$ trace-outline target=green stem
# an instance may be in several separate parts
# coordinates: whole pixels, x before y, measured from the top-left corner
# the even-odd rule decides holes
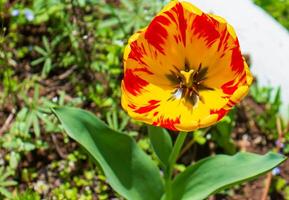
[[[166,200],[171,200],[171,191],[172,177],[174,166],[177,160],[177,158],[179,154],[184,142],[187,135],[187,133],[185,132],[180,132],[175,143],[169,159],[169,165],[167,171],[166,169],[165,178]]]

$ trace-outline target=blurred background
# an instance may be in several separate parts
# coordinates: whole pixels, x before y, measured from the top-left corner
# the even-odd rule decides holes
[[[64,133],[50,110],[51,106],[63,105],[81,107],[94,113],[112,128],[126,133],[136,138],[140,146],[157,162],[148,142],[146,126],[129,118],[120,106],[120,82],[122,78],[122,54],[128,38],[136,31],[148,24],[153,17],[168,1],[161,0],[21,0],[0,0],[0,199],[27,200],[49,199],[88,200],[123,199],[111,190],[100,168],[94,164],[84,150]],[[272,150],[289,156],[289,124],[279,112],[282,105],[281,94],[286,92],[273,85],[259,86],[257,73],[255,82],[247,98],[235,108],[218,124],[210,128],[199,130],[189,136],[179,161],[178,170],[183,170],[184,166],[207,156],[221,153],[233,154],[239,151],[248,151],[262,154]],[[270,200],[289,200],[289,162],[285,162],[280,168],[273,169],[272,173],[247,184],[223,191],[211,197],[210,200],[259,200],[266,195]],[[255,0],[254,3],[270,15],[289,32],[289,0]],[[245,56],[250,64],[250,53]],[[172,138],[176,138],[176,133],[171,132]]]

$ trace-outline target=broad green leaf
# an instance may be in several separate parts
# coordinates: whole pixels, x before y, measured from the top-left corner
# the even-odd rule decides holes
[[[83,110],[65,107],[54,108],[54,112],[58,117],[69,136],[81,144],[96,160],[100,165],[114,190],[129,200],[159,200],[163,193],[163,185],[159,171],[150,158],[139,148],[134,140],[129,136],[112,130],[92,114]]]
[[[154,151],[164,166],[168,166],[169,158],[170,155],[172,150],[172,141],[170,136],[168,132],[164,129],[159,127],[153,126],[148,126],[148,131],[150,140]]]
[[[239,153],[233,156],[219,155],[202,160],[198,162],[192,166],[188,167],[183,173],[179,174],[173,182],[172,189],[173,196],[172,200],[201,200],[216,192],[235,184],[241,183],[247,180],[249,180],[261,175],[275,167],[281,163],[285,160],[284,156],[274,153],[269,153],[263,156],[250,153]]]

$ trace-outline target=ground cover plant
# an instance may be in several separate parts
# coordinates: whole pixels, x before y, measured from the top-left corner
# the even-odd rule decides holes
[[[160,1],[56,1],[9,1],[5,0],[0,3],[1,12],[0,57],[0,128],[0,159],[0,188],[1,198],[18,199],[123,199],[110,188],[100,167],[96,165],[83,148],[68,137],[60,126],[56,118],[51,112],[50,108],[56,106],[76,106],[89,110],[108,124],[111,129],[122,132],[135,138],[140,148],[153,157],[154,163],[161,165],[149,141],[147,126],[130,118],[120,107],[120,83],[122,79],[122,56],[125,44],[132,34],[149,23],[152,18],[168,2]],[[191,163],[210,155],[224,153],[232,155],[241,150],[263,154],[271,150],[288,155],[288,125],[277,113],[281,105],[278,88],[260,88],[255,82],[248,97],[235,108],[219,123],[212,127],[200,130],[188,135],[175,168],[176,172],[180,172]],[[288,174],[288,165],[286,161],[281,167],[273,169],[273,176],[269,174],[253,182],[228,190],[221,190],[210,199],[239,199],[252,198],[259,199],[263,195],[269,196],[273,199],[289,199]],[[276,17],[275,12],[287,20],[286,9],[280,7],[281,1],[270,2],[269,10],[262,1],[257,3],[263,6]],[[177,133],[169,132],[175,142]]]

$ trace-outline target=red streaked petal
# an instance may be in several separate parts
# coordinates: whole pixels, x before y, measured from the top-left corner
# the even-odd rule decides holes
[[[155,121],[154,121],[152,125],[156,126],[160,126],[164,128],[171,129],[169,130],[177,131],[176,125],[179,124],[180,124],[180,117],[174,118],[176,119],[165,118],[162,116],[160,117]]]
[[[141,107],[133,111],[136,113],[141,114],[147,113],[157,108],[158,106],[159,108],[159,104],[157,104],[161,101],[154,100],[150,100],[148,103],[148,105],[146,106]]]
[[[195,35],[198,35],[199,38],[204,38],[209,48],[220,36],[220,34],[217,30],[217,24],[216,20],[212,18],[205,14],[200,15],[202,16],[196,16],[193,22],[192,28]]]
[[[130,58],[136,61],[141,64],[148,65],[143,61],[143,57],[147,54],[143,44],[139,45],[138,45],[137,41],[133,41],[130,45],[131,49],[131,51],[128,57],[129,58]]]
[[[239,45],[236,46],[236,47],[232,49],[232,57],[231,66],[232,70],[236,72],[238,74],[242,73],[244,69],[244,61],[242,55],[240,51]],[[235,42],[238,43],[238,41]]]
[[[133,70],[129,69],[128,68],[125,72],[123,82],[124,80],[124,85],[126,90],[130,93],[135,96],[139,94],[142,91],[140,90],[149,84],[149,83],[141,78],[137,75],[133,73]]]
[[[147,69],[149,68],[143,67],[139,68],[136,68],[132,71],[137,72],[144,72],[150,75],[154,75],[153,74],[152,72]]]
[[[177,3],[175,7],[174,6],[173,10],[176,14],[178,17],[178,26],[181,36],[183,43],[184,46],[186,46],[186,36],[187,26],[187,22],[184,16],[184,9],[181,3]]]
[[[223,108],[222,108],[218,110],[212,110],[211,109],[210,114],[217,114],[218,116],[217,121],[221,120],[221,119],[230,111]]]
[[[150,44],[154,46],[157,50],[163,54],[164,54],[164,50],[162,46],[164,43],[168,35],[168,33],[165,27],[163,26],[166,26],[170,24],[170,21],[165,17],[160,15],[160,16],[155,17],[151,23],[148,27],[145,33],[145,37]]]
[[[232,80],[226,83],[222,85],[224,86],[221,87],[224,93],[230,95],[232,95],[238,88],[238,83],[235,83],[235,80]]]

